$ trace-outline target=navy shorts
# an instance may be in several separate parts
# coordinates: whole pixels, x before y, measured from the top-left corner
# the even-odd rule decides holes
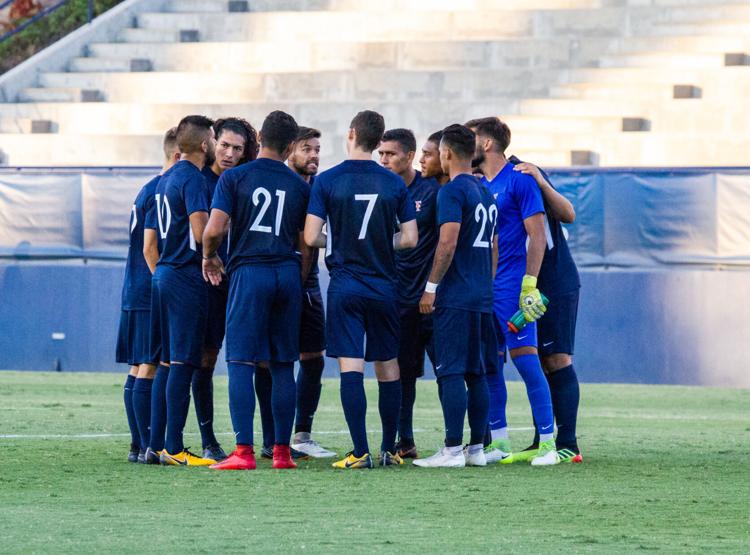
[[[151,349],[154,354],[157,340],[161,346],[160,359],[165,362],[180,362],[200,367],[205,343],[206,317],[208,306],[208,287],[201,274],[200,268],[193,267],[176,269],[165,265],[158,265],[152,280],[151,341]]]
[[[299,330],[301,311],[302,290],[299,265],[295,264],[275,265],[259,265],[247,264],[236,267],[232,272],[229,287],[229,309],[227,314],[226,357],[227,362],[250,362],[254,363],[267,361],[290,362],[299,359]]]
[[[322,295],[320,288],[311,288],[309,289],[304,289],[302,297],[302,307],[300,327],[299,347],[300,353],[315,353],[324,351],[326,348],[326,340],[325,329],[326,323]]]
[[[559,353],[574,354],[575,333],[579,296],[579,289],[575,291],[552,297],[545,314],[537,323],[538,327],[539,356],[545,356]]]
[[[150,347],[150,310],[122,310],[119,327],[116,351],[117,363],[126,363],[131,366],[136,366],[142,364],[153,364],[158,362],[158,358],[152,358]]]
[[[399,349],[399,315],[398,302],[394,300],[373,299],[356,295],[328,292],[328,314],[326,330],[328,341],[327,356],[334,358],[344,357],[362,359],[368,361],[386,361],[397,358]]]
[[[504,351],[506,347],[510,350],[522,347],[537,347],[537,322],[533,322],[527,323],[517,334],[508,329],[507,323],[518,310],[518,299],[495,299],[493,305],[497,339],[499,351]]]
[[[433,335],[436,359],[435,373],[438,378],[448,375],[461,375],[472,374],[479,375],[497,373],[498,351],[493,314],[444,307],[436,309],[433,315],[434,330]]]
[[[208,285],[207,289],[208,293],[208,307],[207,324],[205,340],[205,346],[209,348],[221,349],[222,344],[225,336],[226,320],[226,313],[229,288],[227,276],[223,276],[222,283],[218,286]]]
[[[421,314],[418,306],[412,306],[400,305],[400,325],[401,329],[398,360],[401,376],[412,377],[420,377],[424,375],[425,351],[433,365],[436,365],[433,344],[433,316]]]

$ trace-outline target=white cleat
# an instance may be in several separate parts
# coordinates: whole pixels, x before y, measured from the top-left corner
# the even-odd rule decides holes
[[[311,439],[291,444],[291,448],[301,452],[313,458],[331,458],[336,456],[335,452],[325,449],[315,441]]]
[[[559,460],[558,455],[553,442],[548,442],[550,445],[541,444],[539,450],[538,455],[531,460],[531,466],[549,466],[558,464]]]
[[[511,456],[511,453],[505,452],[499,449],[493,449],[485,452],[485,459],[487,464],[493,464],[501,461]]]
[[[481,444],[477,446],[466,446],[463,451],[466,466],[473,466],[482,467],[487,466],[487,459],[484,452],[483,446]]]
[[[466,462],[463,451],[460,450],[456,453],[451,452],[450,448],[444,447],[430,457],[417,459],[413,459],[413,464],[420,467],[435,468],[462,468],[466,466]]]

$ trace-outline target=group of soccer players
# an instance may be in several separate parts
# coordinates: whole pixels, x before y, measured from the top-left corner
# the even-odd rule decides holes
[[[497,116],[452,125],[429,136],[421,150],[418,172],[414,167],[418,144],[408,129],[386,130],[382,115],[367,110],[356,114],[347,133],[347,160],[318,175],[321,132],[298,124],[291,115],[276,110],[267,116],[258,132],[244,119],[188,116],[165,135],[163,172],[141,188],[133,207],[116,360],[130,364],[124,399],[131,435],[130,461],[148,464],[207,466],[220,471],[256,468],[253,422],[257,395],[263,434],[261,457],[272,459],[273,469],[296,468],[295,458],[336,456],[311,438],[313,419],[320,399],[324,354],[339,361],[341,403],[354,448],[332,466],[348,469],[400,465],[409,457],[420,467],[457,467],[530,461],[533,466],[582,461],[575,434],[579,392],[572,360],[579,281],[560,223],[576,218],[572,205],[552,187],[541,169],[506,155],[511,132]],[[445,424],[445,446],[429,458],[418,457],[413,424],[417,379],[424,374],[425,353],[434,365]],[[507,398],[503,370],[506,348],[525,383],[537,432],[530,448],[512,451],[505,413]],[[213,432],[213,369],[223,343],[228,367],[229,407],[237,447],[227,456]],[[365,361],[374,362],[382,436],[377,458],[371,454],[366,429]],[[202,440],[201,455],[190,452],[182,441],[192,394]],[[318,253],[323,247],[330,278],[325,309],[318,279]],[[462,439],[466,414],[471,431],[467,446]],[[372,161],[377,149],[381,164]]]

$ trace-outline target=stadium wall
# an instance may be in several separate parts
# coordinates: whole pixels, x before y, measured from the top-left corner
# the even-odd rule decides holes
[[[582,289],[577,335],[576,366],[583,381],[678,384],[750,387],[750,377],[744,370],[741,346],[750,334],[750,322],[743,307],[750,306],[750,169],[713,169],[664,170],[622,169],[562,170],[551,172],[552,182],[574,203],[579,217],[574,225],[566,226],[572,251],[581,271]],[[154,169],[16,170],[9,168],[0,172],[0,368],[11,369],[79,371],[124,370],[113,362],[130,205],[141,184],[154,174]],[[333,376],[336,367],[329,360],[327,372]],[[321,279],[325,288],[328,276],[323,267]]]

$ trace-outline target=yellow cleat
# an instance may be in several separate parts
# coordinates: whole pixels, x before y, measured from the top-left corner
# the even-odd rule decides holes
[[[165,448],[160,455],[160,463],[163,465],[188,466],[209,466],[216,463],[214,459],[200,457],[192,453],[188,449],[184,449],[181,453],[174,455],[169,454]]]
[[[373,463],[372,458],[369,453],[365,453],[362,457],[355,457],[352,452],[349,452],[345,458],[332,464],[332,468],[348,469],[373,468]]]

